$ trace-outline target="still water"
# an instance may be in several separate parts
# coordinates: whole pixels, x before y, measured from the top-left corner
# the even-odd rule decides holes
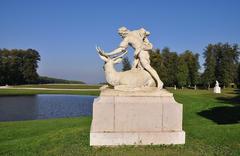
[[[92,107],[93,101],[95,97],[93,96],[70,95],[54,95],[40,94],[42,95],[24,96],[12,96],[0,97],[0,121],[13,121],[28,120],[43,119],[54,118],[71,117],[88,116],[92,114]]]

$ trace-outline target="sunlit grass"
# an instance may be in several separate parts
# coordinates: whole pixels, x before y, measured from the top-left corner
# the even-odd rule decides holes
[[[72,90],[37,90],[21,89],[0,89],[0,96],[16,96],[27,95],[44,94],[66,94],[83,95],[99,95],[99,92],[101,91],[88,91]]]
[[[98,89],[103,85],[95,85],[79,84],[38,84],[34,85],[22,85],[12,86],[15,88],[46,88],[61,89]]]
[[[174,93],[175,99],[184,106],[183,120],[183,128],[186,133],[186,145],[164,146],[134,146],[108,147],[94,148],[89,146],[89,134],[91,121],[91,117],[68,118],[62,119],[37,120],[33,121],[4,122],[0,122],[0,155],[75,155],[79,155],[83,156],[88,155],[97,155],[108,156],[121,155],[148,156],[167,155],[171,156],[180,155],[213,155],[217,156],[224,155],[228,156],[233,155],[237,156],[240,155],[240,111],[236,112],[239,108],[240,103],[238,103],[240,97],[239,92],[232,89],[225,89],[222,94],[213,94],[212,91],[200,90],[190,90],[186,89],[182,90],[174,90],[170,89],[170,91]]]

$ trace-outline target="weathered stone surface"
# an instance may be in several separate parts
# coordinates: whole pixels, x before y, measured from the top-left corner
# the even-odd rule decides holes
[[[153,97],[149,98],[143,97],[116,97],[115,100],[115,131],[126,132],[145,132],[150,130],[153,131],[161,131],[162,129],[162,120],[155,120],[161,118],[162,114],[162,106],[159,102],[160,98],[158,97]]]
[[[143,88],[135,91],[122,91],[114,89],[104,88],[101,90],[100,96],[114,96],[114,97],[118,96],[125,97],[123,96],[130,97],[164,97],[168,96],[173,97],[173,94],[169,92],[164,89],[161,89],[161,90],[155,87],[145,87],[147,88]]]
[[[164,90],[155,90],[151,92],[148,92],[144,95],[142,91],[130,92],[124,92],[106,88],[102,90],[100,97],[94,100],[93,111],[93,117],[90,136],[90,145],[95,146],[122,145],[124,144],[128,145],[132,145],[136,144],[138,145],[161,144],[181,144],[185,143],[185,133],[182,129],[182,105],[177,103],[174,99],[172,94]]]
[[[177,132],[124,132],[104,133],[91,133],[90,138],[90,145],[93,146],[108,146],[127,145],[155,145],[164,144],[168,145],[173,144],[184,144],[185,142],[185,132],[183,131],[179,131]]]
[[[163,124],[163,129],[161,130],[166,131],[181,131],[182,129],[182,106],[181,104],[167,103],[163,103],[163,117],[162,115],[163,122],[162,120]]]
[[[113,100],[114,102],[114,97],[97,97],[99,98],[95,98],[94,103],[93,109],[94,119],[92,122],[92,124],[91,131],[98,132],[114,131],[114,107]]]

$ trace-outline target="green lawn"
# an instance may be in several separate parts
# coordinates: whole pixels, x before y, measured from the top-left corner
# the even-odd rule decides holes
[[[217,156],[224,155],[229,156],[231,155],[240,156],[240,93],[230,89],[226,89],[223,94],[214,94],[210,91],[198,90],[178,90],[176,91],[172,90],[177,101],[183,104],[184,108],[184,117],[183,128],[186,132],[186,145],[166,146],[123,146],[114,148],[110,147],[93,148],[89,146],[89,133],[91,121],[91,117],[70,118],[60,119],[41,120],[31,121],[5,122],[0,122],[0,155],[21,155],[25,156],[30,155],[93,155],[103,156],[122,155],[148,156],[151,155],[155,156],[160,155],[168,155],[172,156],[179,155],[213,155]]]
[[[44,94],[66,94],[83,95],[99,95],[99,92],[101,91],[87,91],[71,90],[37,90],[21,89],[0,89],[0,96],[16,96],[27,95]]]
[[[47,88],[62,89],[98,89],[103,85],[95,85],[79,84],[37,84],[35,85],[20,85],[14,86],[12,87],[19,88]]]

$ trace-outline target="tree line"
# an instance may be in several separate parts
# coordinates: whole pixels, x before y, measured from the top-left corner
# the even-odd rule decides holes
[[[41,84],[48,84],[52,83],[59,84],[85,84],[83,81],[69,80],[62,79],[49,77],[45,76],[39,76],[38,83]]]
[[[38,63],[40,60],[40,56],[37,50],[31,49],[24,50],[20,49],[10,49],[12,50],[4,49],[0,49],[0,85],[7,85],[26,84],[30,84],[37,83],[38,81],[38,72],[37,74]]]
[[[228,87],[232,83],[240,85],[240,64],[239,57],[240,53],[238,44],[220,43],[215,44],[208,44],[204,50],[203,56],[205,60],[203,65],[205,70],[200,70],[199,59],[199,54],[191,51],[187,50],[180,54],[176,52],[171,51],[169,48],[165,48],[160,51],[160,49],[157,49],[150,51],[150,56],[151,66],[156,70],[160,77],[166,87],[174,86],[183,87],[192,87],[196,85],[201,86],[208,87],[212,87],[215,85],[215,81],[218,80],[221,86]],[[40,58],[39,52],[33,49],[21,50],[23,49],[0,49],[0,85],[6,85],[29,84],[49,82],[54,80],[44,77],[39,77],[37,71],[38,65]],[[122,63],[123,63],[123,71],[131,69],[130,61],[125,57]]]
[[[182,54],[178,54],[175,52],[171,52],[169,48],[165,48],[161,51],[158,49],[155,50],[150,52],[150,58],[152,67],[156,70],[159,75],[165,86],[173,86],[175,85],[179,87],[190,86],[194,86],[198,84],[199,80],[199,72],[198,72],[200,68],[199,61],[198,63],[199,55],[195,54],[191,51],[187,50],[183,53]]]
[[[215,81],[218,80],[221,85],[228,87],[230,83],[240,84],[240,70],[239,53],[240,55],[239,47],[236,43],[232,45],[228,43],[218,43],[216,44],[211,44],[207,45],[204,51],[203,55],[205,60],[204,64],[204,70],[200,70],[199,58],[199,54],[191,51],[187,50],[180,54],[176,52],[172,52],[169,48],[165,48],[160,51],[160,49],[157,49],[150,51],[150,57],[151,65],[158,73],[160,78],[163,82],[165,87],[170,87],[174,86],[183,87],[193,87],[196,85],[204,87],[212,87],[215,85]],[[123,66],[123,71],[130,69],[130,64],[128,59],[124,57]]]

